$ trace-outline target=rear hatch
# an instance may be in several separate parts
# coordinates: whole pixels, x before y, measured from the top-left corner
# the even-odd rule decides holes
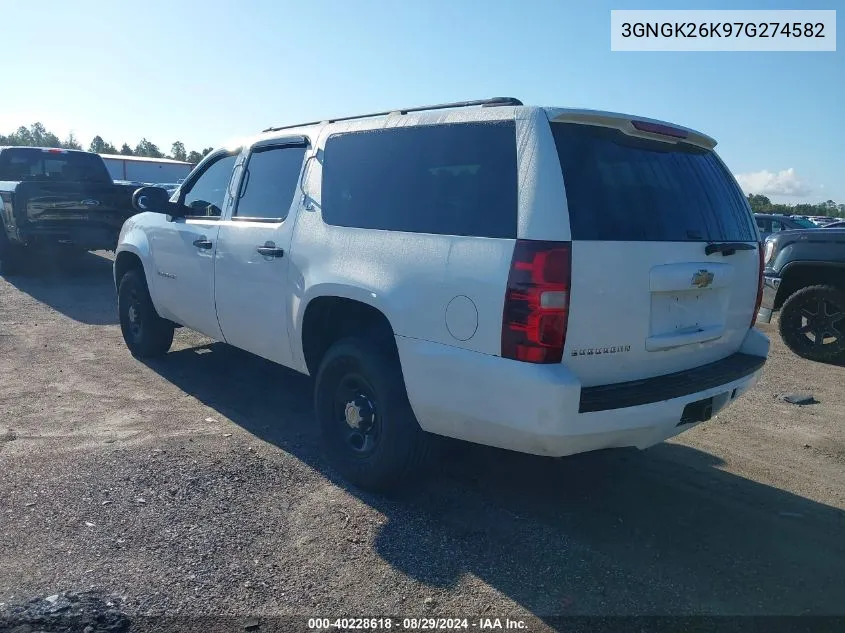
[[[746,200],[732,175],[712,150],[713,140],[688,130],[616,117],[586,122],[564,115],[550,121],[565,182],[572,242],[572,274],[566,343],[562,360],[579,378],[584,387],[652,377],[693,368],[728,357],[739,349],[752,323],[758,291],[760,260],[757,232]]]
[[[120,227],[131,213],[131,192],[127,189],[110,183],[102,184],[79,182],[27,182],[19,184],[15,191],[16,208],[26,211],[26,227],[37,230],[46,230],[82,226]]]

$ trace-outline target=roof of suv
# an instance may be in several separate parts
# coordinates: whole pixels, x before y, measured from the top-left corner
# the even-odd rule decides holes
[[[684,140],[711,149],[717,144],[714,139],[696,130],[666,121],[622,113],[587,109],[537,106],[524,106],[520,100],[510,97],[500,97],[491,99],[405,108],[354,116],[348,116],[267,128],[252,138],[250,142],[298,133],[303,133],[330,124],[340,123],[346,129],[370,129],[382,127],[396,127],[404,125],[466,122],[485,120],[499,120],[517,118],[529,118],[531,114],[542,111],[550,121],[581,123],[634,130],[633,122],[655,126],[681,133]],[[650,132],[640,130],[639,134]]]

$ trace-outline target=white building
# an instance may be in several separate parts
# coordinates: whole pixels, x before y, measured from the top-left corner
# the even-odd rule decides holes
[[[177,183],[186,177],[193,167],[192,163],[163,158],[153,158],[132,156],[100,154],[113,180],[118,180],[149,183]]]

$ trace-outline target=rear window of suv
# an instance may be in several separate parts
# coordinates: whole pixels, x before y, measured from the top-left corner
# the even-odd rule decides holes
[[[97,155],[92,153],[35,148],[7,148],[0,153],[0,180],[21,181],[63,181],[111,183],[112,179],[102,159]]]
[[[421,233],[498,238],[515,238],[517,229],[517,166],[514,122],[509,121],[405,127],[336,134],[327,138],[323,170],[322,203],[322,219],[330,225]]]
[[[617,129],[573,123],[551,123],[563,174],[569,211],[571,232],[573,240],[620,241],[756,241],[757,237],[743,193],[714,152],[688,143],[669,143],[630,136]]]

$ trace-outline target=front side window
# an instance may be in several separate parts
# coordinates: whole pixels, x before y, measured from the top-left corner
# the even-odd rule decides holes
[[[222,156],[206,168],[187,188],[184,193],[183,204],[191,209],[188,217],[219,218],[222,212],[226,191],[230,181],[237,157],[236,153]]]
[[[240,190],[240,197],[234,215],[234,219],[248,219],[282,221],[287,217],[299,180],[306,148],[302,146],[297,147],[287,146],[271,146],[259,148],[253,151],[246,166]]]
[[[515,128],[513,121],[404,127],[337,134],[327,138],[323,167],[322,218],[328,225],[433,234],[498,238],[516,238],[518,212]]]

